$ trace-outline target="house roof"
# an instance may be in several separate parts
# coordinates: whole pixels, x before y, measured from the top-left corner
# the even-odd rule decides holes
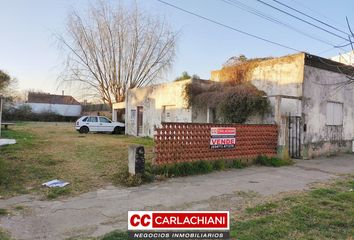
[[[29,92],[28,95],[28,103],[40,103],[55,104],[74,105],[80,105],[80,103],[71,96],[65,95],[57,95],[45,93],[41,93]]]

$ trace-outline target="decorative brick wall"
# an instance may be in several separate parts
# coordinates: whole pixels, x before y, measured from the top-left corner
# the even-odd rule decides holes
[[[155,146],[155,159],[154,164],[158,165],[182,162],[188,162],[201,160],[205,160],[248,159],[253,159],[260,155],[274,156],[277,152],[277,144],[278,130],[276,125],[261,125],[229,124],[209,124],[187,123],[162,123],[162,128],[157,128],[154,136]],[[236,147],[231,149],[210,149],[211,127],[236,127]]]

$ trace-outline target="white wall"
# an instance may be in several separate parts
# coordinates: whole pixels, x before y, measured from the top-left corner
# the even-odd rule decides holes
[[[31,107],[33,112],[37,113],[46,112],[54,112],[60,115],[65,116],[80,116],[82,110],[81,105],[75,105],[55,104],[35,103],[27,103],[25,104]]]
[[[169,120],[172,122],[192,122],[192,110],[187,108],[186,103],[183,97],[183,91],[186,83],[190,82],[190,80],[180,81],[162,84],[141,88],[132,89],[127,92],[125,114],[126,134],[133,135],[137,135],[137,106],[143,106],[143,132],[140,136],[153,136],[155,126],[160,126],[161,122],[164,118],[163,113],[164,105],[170,114]]]
[[[338,150],[338,149],[343,147],[349,149],[351,141],[354,137],[354,90],[352,85],[345,86],[340,88],[336,85],[331,85],[335,83],[344,82],[348,80],[344,74],[338,73],[309,66],[305,66],[305,79],[303,89],[304,89],[303,108],[303,122],[307,127],[306,132],[304,132],[303,141],[305,145],[306,154],[310,157]],[[343,105],[343,125],[333,126],[326,123],[327,105],[327,101],[342,103]]]

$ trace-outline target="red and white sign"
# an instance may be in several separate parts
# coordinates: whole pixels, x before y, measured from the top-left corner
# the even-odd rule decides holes
[[[229,230],[230,226],[229,217],[229,211],[128,211],[128,230]]]
[[[232,127],[212,127],[211,129],[210,148],[213,149],[233,148],[235,148],[236,144],[236,128]]]
[[[212,127],[211,130],[211,134],[212,136],[221,135],[227,136],[228,135],[235,136],[236,134],[236,128],[230,127]]]
[[[235,138],[211,138],[210,143],[210,145],[235,145],[236,141],[235,142]]]

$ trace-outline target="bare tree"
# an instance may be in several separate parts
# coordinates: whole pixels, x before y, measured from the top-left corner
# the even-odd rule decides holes
[[[165,20],[150,15],[140,10],[137,5],[130,7],[119,5],[114,7],[103,1],[97,1],[96,4],[91,6],[88,12],[84,15],[80,15],[77,11],[73,11],[68,17],[67,24],[67,34],[58,37],[60,41],[68,50],[67,62],[62,81],[77,82],[81,83],[92,91],[99,94],[100,98],[104,102],[110,105],[114,102],[119,102],[125,99],[126,90],[132,88],[145,86],[152,83],[163,73],[171,67],[175,54],[175,49],[177,34],[170,30]]]

